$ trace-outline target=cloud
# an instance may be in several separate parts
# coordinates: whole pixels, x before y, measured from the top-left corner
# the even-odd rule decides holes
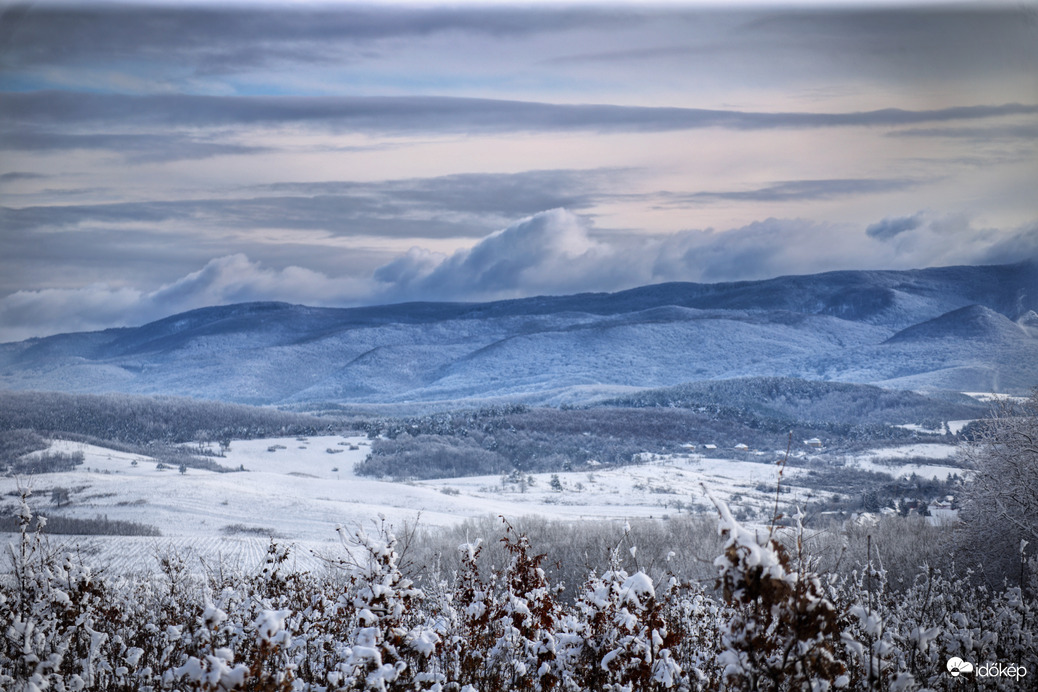
[[[212,259],[201,269],[151,291],[96,283],[81,288],[19,291],[0,300],[0,342],[60,332],[139,324],[198,307],[252,301],[282,301],[315,305],[355,305],[417,300],[486,300],[554,292],[568,292],[592,285],[605,290],[613,284],[595,267],[602,262],[619,264],[610,248],[591,239],[583,219],[562,209],[536,214],[484,238],[473,247],[448,256],[416,248],[378,268],[372,277],[332,276],[295,265],[278,269],[264,266],[240,253]]]
[[[923,221],[922,213],[918,213],[908,217],[896,217],[888,218],[874,224],[869,225],[866,229],[866,234],[870,237],[882,240],[887,240],[894,237],[899,234],[919,228]]]
[[[666,195],[676,201],[683,202],[729,200],[755,202],[778,202],[823,200],[843,197],[876,194],[902,190],[917,186],[920,182],[908,179],[899,178],[895,179],[835,179],[783,181],[760,188],[750,190],[706,191],[688,194]]]
[[[1010,115],[1038,114],[1038,105],[1018,104],[968,106],[916,111],[893,108],[859,112],[829,113],[797,112],[757,112],[690,108],[627,106],[600,104],[580,105],[478,98],[419,96],[326,97],[208,96],[185,94],[137,96],[75,92],[0,93],[0,118],[8,129],[17,127],[29,131],[60,132],[62,128],[91,127],[126,128],[195,128],[241,126],[310,125],[337,131],[395,134],[414,133],[481,133],[571,131],[612,132],[662,132],[716,127],[735,130],[759,130],[869,126],[893,127],[929,123],[982,120]]]
[[[570,170],[566,169],[534,170],[503,174],[487,173],[465,173],[426,178],[399,179],[369,183],[342,181],[279,183],[252,187],[248,191],[319,197],[354,196],[377,199],[379,206],[387,210],[393,206],[395,215],[418,211],[437,211],[464,214],[490,214],[514,218],[533,214],[541,210],[558,207],[579,210],[586,208],[608,196],[630,171],[626,169],[600,168],[587,170]]]
[[[198,307],[239,302],[276,300],[322,306],[368,305],[408,301],[484,301],[538,295],[617,290],[664,281],[734,281],[844,269],[909,268],[950,265],[1011,263],[1038,256],[1038,222],[1011,229],[977,228],[967,216],[936,216],[926,213],[884,219],[865,228],[792,219],[767,219],[728,231],[690,230],[663,237],[596,239],[586,218],[560,208],[532,215],[449,255],[416,247],[379,267],[372,276],[333,275],[298,266],[270,267],[237,253],[210,260],[204,267],[153,290],[97,284],[76,288],[17,292],[0,299],[0,340],[6,341],[59,332],[137,324]]]
[[[867,227],[888,229],[885,233],[845,224],[820,223],[795,219],[768,219],[727,231],[690,230],[654,238],[595,240],[587,219],[559,208],[531,216],[481,240],[476,245],[446,257],[415,250],[376,273],[377,286],[368,300],[491,300],[543,294],[561,294],[588,291],[610,291],[664,281],[692,281],[707,282],[762,279],[780,275],[816,273],[838,269],[910,268],[964,264],[1009,263],[1038,255],[1038,238],[1035,223],[1012,229],[977,228],[963,215],[941,217],[919,213],[911,217],[888,219]],[[901,226],[897,233],[888,230]]]
[[[150,292],[128,287],[96,283],[80,288],[19,291],[0,300],[0,340],[7,341],[67,331],[92,330],[145,323],[172,314],[207,306],[256,301],[282,301],[315,305],[351,304],[370,290],[368,282],[349,277],[333,277],[301,267],[291,266],[280,269],[265,267],[240,254],[213,259],[201,269]]]
[[[615,261],[611,247],[590,238],[587,226],[579,217],[565,210],[558,209],[534,215],[486,237],[470,249],[459,251],[437,263],[428,255],[413,252],[404,263],[394,263],[376,273],[375,278],[381,282],[378,293],[396,300],[421,296],[427,299],[446,300],[493,300],[545,293],[570,292],[601,284],[596,275],[602,266],[611,266]]]
[[[552,66],[605,65],[612,70],[631,69],[632,63],[644,63],[654,70],[682,70],[706,80],[713,78],[734,84],[797,85],[811,78],[835,84],[866,80],[876,83],[932,83],[1011,73],[1024,76],[1038,68],[1038,53],[1034,46],[1034,7],[989,6],[925,7],[925,3],[885,3],[884,8],[875,3],[811,3],[811,8],[781,2],[784,7],[746,7],[744,3],[734,8],[699,7],[687,12],[669,10],[664,14],[668,27],[655,27],[656,42],[602,42],[577,45],[572,51],[544,60]]]
[[[768,219],[726,232],[688,231],[670,236],[663,241],[653,273],[657,280],[677,280],[724,281],[761,279],[780,275],[816,273],[834,270],[867,269],[906,269],[941,266],[1010,263],[1029,258],[1038,258],[1038,238],[1034,223],[1011,229],[977,228],[966,215],[938,216],[921,212],[913,216],[886,219],[862,229],[851,224],[828,224],[802,220]]]
[[[923,137],[973,140],[979,142],[987,142],[1009,140],[1023,140],[1027,142],[1033,142],[1038,139],[1038,124],[1032,123],[1020,123],[1018,124],[1000,124],[976,127],[949,127],[915,128],[900,130],[888,133],[891,137]]]
[[[679,3],[648,8],[611,3],[528,7],[465,3],[453,7],[304,3],[152,3],[64,3],[12,4],[0,16],[0,69],[38,72],[147,64],[167,78],[156,84],[216,76],[393,60],[448,41],[464,57],[496,66],[532,55],[542,55],[555,75],[563,68],[604,62],[621,71],[640,61],[667,78],[695,77],[745,85],[756,78],[783,88],[817,74],[835,84],[866,76],[872,80],[918,82],[992,76],[1009,71],[1030,75],[1038,66],[1034,47],[1033,8],[1000,3],[992,7],[827,7],[815,4],[810,10],[738,7],[730,10]],[[518,56],[500,50],[502,42],[526,40],[531,47]],[[486,50],[492,40],[499,51]]]
[[[211,260],[203,269],[192,273],[145,296],[148,311],[157,311],[162,314],[211,305],[267,300],[278,300],[297,303],[322,304],[354,301],[364,286],[361,281],[347,277],[331,278],[322,273],[291,265],[280,270],[264,267],[241,253]]]
[[[513,174],[466,174],[365,183],[341,181],[272,184],[238,189],[238,197],[96,204],[34,206],[18,208],[0,207],[0,221],[10,232],[106,225],[131,224],[145,226],[169,222],[205,223],[210,228],[238,229],[319,230],[332,236],[349,235],[422,238],[479,237],[517,217],[528,216],[546,208],[565,207],[579,211],[604,198],[627,173],[621,169],[527,171]]]
[[[746,26],[745,39],[790,50],[797,41],[810,47],[811,53],[825,55],[834,65],[829,70],[849,69],[858,77],[915,84],[996,74],[1000,71],[1026,74],[1038,67],[1038,53],[1035,49],[1035,8],[1031,5],[993,4],[985,8],[978,2],[958,6],[918,3],[899,3],[902,7],[881,7],[877,2],[870,7],[863,3],[859,7],[835,6],[829,11],[801,11],[764,13]]]
[[[183,203],[177,202],[136,202],[106,204],[37,206],[18,208],[0,207],[0,223],[10,232],[37,229],[51,229],[92,224],[120,224],[131,223],[139,225],[151,224],[173,219],[189,219],[198,214],[206,205],[198,202]]]
[[[16,4],[0,15],[0,47],[4,48],[3,63],[8,69],[135,60],[159,60],[184,65],[197,73],[221,74],[264,68],[282,62],[324,63],[351,56],[344,47],[359,45],[368,49],[379,40],[427,37],[450,32],[497,37],[561,32],[573,27],[628,25],[636,19],[633,13],[605,12],[587,8],[541,8],[535,13],[514,7],[485,8],[467,7],[380,7],[376,5],[295,6],[264,4],[246,6],[186,4],[182,6],[159,4],[78,6],[64,3],[32,7]]]
[[[0,341],[13,341],[63,332],[88,331],[132,324],[135,317],[140,315],[141,292],[133,288],[94,284],[76,289],[51,289],[19,291],[0,299]]]
[[[412,247],[402,256],[378,268],[373,275],[374,280],[389,288],[388,292],[409,295],[413,292],[416,284],[433,273],[443,263],[447,256],[441,253],[432,252],[423,248]]]
[[[30,172],[23,172],[16,171],[0,174],[0,184],[4,184],[24,180],[34,180],[47,178],[49,176]]]
[[[85,134],[26,132],[0,133],[0,151],[16,151],[33,152],[87,150],[108,151],[121,156],[131,162],[138,163],[204,159],[217,156],[253,154],[271,151],[270,147],[229,143],[173,134]]]

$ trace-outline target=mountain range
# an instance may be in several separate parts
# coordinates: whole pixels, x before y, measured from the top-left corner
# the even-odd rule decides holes
[[[847,271],[718,284],[664,283],[618,292],[530,298],[484,303],[412,303],[353,308],[319,308],[281,303],[248,303],[198,309],[135,327],[65,334],[0,345],[0,389],[179,395],[254,404],[312,404],[328,402],[363,404],[517,401],[540,404],[580,404],[644,390],[700,381],[762,376],[873,384],[888,388],[1024,393],[1038,382],[1038,263],[1031,261],[1011,265],[955,267],[902,271]]]

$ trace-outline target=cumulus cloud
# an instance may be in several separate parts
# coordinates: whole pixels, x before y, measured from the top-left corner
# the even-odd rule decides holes
[[[395,282],[382,288],[386,295],[401,297],[420,295],[449,300],[495,299],[584,289],[597,284],[596,269],[613,263],[613,248],[590,238],[587,226],[581,218],[563,209],[556,209],[532,216],[485,238],[470,249],[459,251],[434,265],[427,261],[421,266],[413,262],[415,271],[408,276],[401,272],[402,266],[393,266]],[[387,274],[379,271],[375,278],[385,278]]]
[[[769,219],[721,233],[709,231],[690,231],[676,234],[664,240],[653,272],[657,280],[683,280],[718,281],[761,279],[785,274],[803,274],[845,269],[906,269],[940,266],[1007,263],[1038,257],[1038,235],[1033,224],[1011,229],[977,228],[967,215],[939,216],[921,212],[910,216],[889,218],[862,229],[851,224],[830,224],[799,220]]]
[[[866,229],[866,234],[870,237],[882,240],[887,240],[907,231],[915,230],[921,225],[923,221],[921,212],[911,216],[886,218],[879,222],[869,225]]]
[[[335,276],[298,266],[271,268],[238,253],[214,259],[201,269],[151,291],[122,286],[95,284],[81,288],[20,291],[0,300],[0,342],[60,332],[138,324],[194,308],[240,302],[273,300],[322,306],[341,306],[427,300],[484,301],[537,295],[616,290],[665,281],[723,281],[759,279],[788,274],[804,274],[839,269],[909,268],[963,264],[1009,263],[1038,256],[1038,222],[1014,229],[978,228],[964,215],[937,217],[924,212],[902,217],[890,217],[864,228],[791,219],[768,219],[727,231],[691,230],[655,238],[599,240],[587,219],[561,208],[529,216],[449,256],[416,247],[385,264],[368,277]]]
[[[0,341],[14,341],[62,332],[87,331],[132,324],[133,317],[137,315],[143,294],[136,289],[125,287],[114,287],[103,284],[94,284],[85,287],[73,289],[49,289],[26,291],[19,291],[0,299]]]
[[[726,232],[704,231],[688,231],[671,236],[663,241],[653,264],[653,274],[660,280],[687,280],[706,281],[751,280],[786,274],[812,273],[825,270],[850,268],[861,251],[860,244],[845,226],[818,223],[802,220],[768,219]]]
[[[346,302],[356,299],[360,284],[353,278],[331,278],[322,273],[295,266],[290,266],[280,270],[264,267],[241,253],[211,260],[203,269],[192,273],[147,295],[148,308],[164,313],[212,305],[264,300],[277,300],[300,303],[325,304],[329,301]]]
[[[1038,258],[1038,223],[1033,222],[1014,229],[1002,229],[991,227],[977,226],[967,214],[956,214],[939,216],[922,213],[923,221],[915,228],[881,240],[880,246],[889,254],[888,266],[903,267],[909,262],[922,260],[922,266],[942,266],[962,264],[996,264],[1017,262],[1022,260]]]
[[[153,291],[144,291],[130,287],[96,284],[74,289],[50,289],[16,292],[0,300],[0,341],[11,341],[62,332],[98,330],[110,327],[141,324],[172,314],[207,306],[256,301],[280,301],[316,305],[353,304],[370,289],[366,282],[350,277],[333,277],[301,267],[291,266],[281,269],[265,267],[240,253],[214,259],[201,269]]]
[[[395,292],[410,293],[413,289],[415,284],[431,274],[438,266],[442,265],[447,256],[441,253],[432,252],[423,248],[414,247],[402,256],[375,270],[373,278],[378,282],[386,286],[391,286]]]

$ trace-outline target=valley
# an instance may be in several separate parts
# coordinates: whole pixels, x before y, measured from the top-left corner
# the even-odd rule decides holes
[[[631,519],[650,518],[660,520],[712,512],[703,486],[748,521],[766,524],[775,503],[775,486],[785,449],[749,451],[743,459],[713,458],[706,449],[672,454],[646,454],[634,464],[605,467],[592,459],[579,469],[516,475],[470,476],[429,480],[382,480],[358,475],[354,469],[370,451],[371,440],[356,436],[322,436],[233,440],[219,464],[244,471],[220,472],[170,466],[144,455],[118,451],[80,442],[54,440],[46,453],[83,454],[83,462],[75,470],[23,478],[0,478],[0,516],[13,514],[20,489],[32,490],[30,504],[38,514],[90,520],[98,517],[154,527],[162,536],[52,536],[52,542],[87,557],[89,562],[118,573],[153,572],[160,557],[172,549],[198,566],[222,561],[249,571],[261,562],[271,538],[294,547],[294,564],[301,569],[319,569],[325,557],[342,550],[335,526],[367,526],[380,515],[397,528],[418,524],[424,529],[446,528],[468,520],[501,515],[512,518],[533,517],[565,522],[608,522],[618,526]],[[944,481],[963,470],[955,462],[956,447],[946,442],[909,444],[837,458],[799,443],[782,471],[782,508],[804,507],[833,495],[814,487],[813,471],[832,467],[878,474],[888,481],[913,475]],[[860,499],[835,492],[855,505]]]
[[[571,658],[596,636],[623,634],[619,620],[596,620],[595,607],[612,608],[618,618],[652,618],[654,642],[683,631],[675,674],[722,679],[723,654],[693,638],[722,642],[741,612],[732,584],[768,585],[776,593],[807,585],[807,601],[790,600],[790,623],[822,602],[841,617],[839,647],[882,643],[891,656],[914,655],[922,633],[945,633],[912,670],[922,679],[958,645],[958,633],[983,622],[1007,642],[1029,616],[1006,576],[1029,576],[1014,533],[1001,530],[998,484],[1020,466],[989,455],[1013,443],[1013,425],[1033,426],[1036,399],[1027,397],[1038,355],[1033,314],[1035,264],[908,272],[849,272],[722,285],[669,284],[621,292],[474,304],[407,304],[344,310],[271,303],[209,307],[137,327],[0,344],[0,538],[11,547],[3,571],[14,602],[44,612],[58,642],[67,602],[84,611],[105,632],[106,660],[120,662],[126,637],[136,637],[149,665],[113,667],[119,679],[203,675],[199,655],[220,671],[239,657],[257,671],[273,650],[279,671],[298,664],[311,685],[340,682],[321,646],[340,647],[349,667],[370,638],[385,587],[412,605],[405,646],[415,680],[465,668],[440,641],[475,642],[486,652],[511,637],[509,608],[543,601],[556,613],[541,620]],[[629,645],[558,665],[562,676],[591,679]],[[931,585],[964,624],[928,629]],[[219,661],[195,646],[210,638],[212,617],[230,619]],[[884,595],[879,607],[890,638],[878,641],[862,604],[875,609],[873,578]],[[282,628],[292,653],[267,647],[267,627]],[[1012,482],[1009,491],[1033,500],[1027,485]],[[480,689],[507,689],[493,678]],[[157,623],[140,628],[137,612]]]

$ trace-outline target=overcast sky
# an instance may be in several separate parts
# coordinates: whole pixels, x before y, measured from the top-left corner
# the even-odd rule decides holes
[[[0,0],[0,341],[142,323],[195,307],[257,299],[341,306],[417,300],[478,300],[617,289],[664,281],[729,281],[843,269],[875,269],[1014,262],[1038,256],[1038,4],[756,4],[724,9],[718,4],[545,4],[145,3],[13,4]]]

